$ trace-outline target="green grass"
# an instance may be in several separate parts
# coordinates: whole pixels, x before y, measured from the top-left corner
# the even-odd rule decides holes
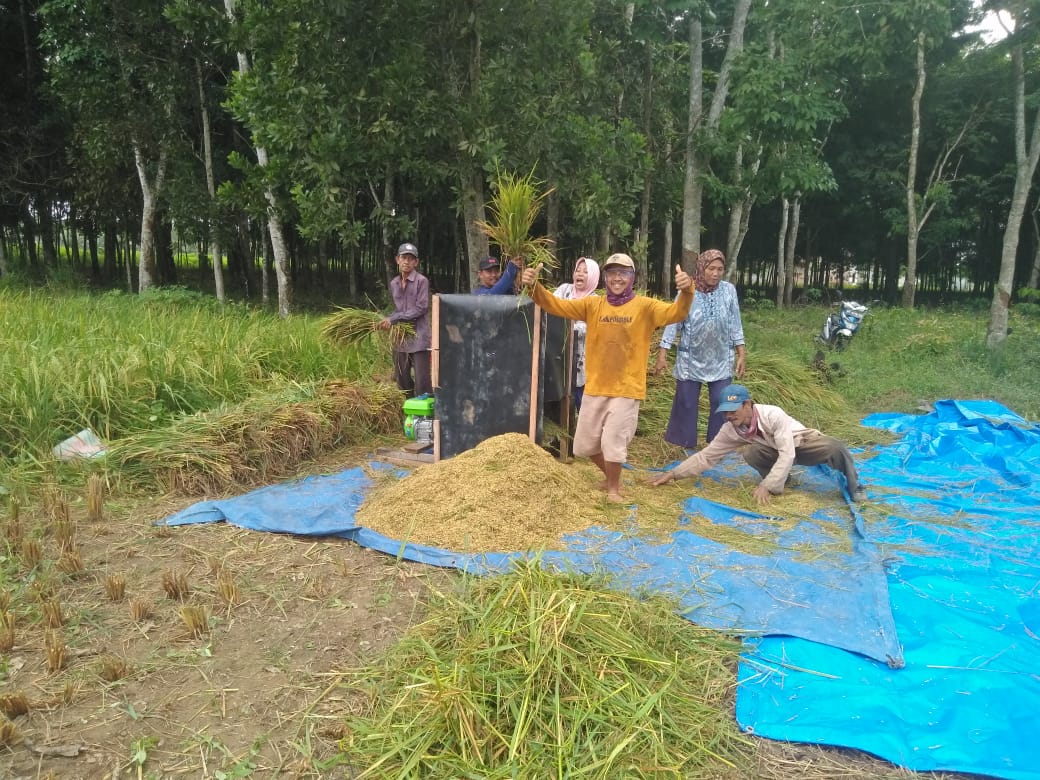
[[[959,309],[929,309],[873,308],[845,352],[824,351],[827,370],[820,380],[846,398],[851,411],[859,417],[875,412],[915,412],[920,405],[942,399],[994,399],[1027,419],[1040,420],[1040,385],[1035,381],[1040,363],[1040,319],[1030,307],[1012,308],[1011,332],[1004,349],[994,353],[983,346],[989,314],[983,307]],[[809,306],[780,311],[766,308],[745,310],[743,316],[748,348],[748,375],[753,378],[757,359],[762,355],[782,354],[808,366],[819,348],[813,341],[828,311],[824,306]],[[770,399],[761,397],[756,400],[768,403]]]

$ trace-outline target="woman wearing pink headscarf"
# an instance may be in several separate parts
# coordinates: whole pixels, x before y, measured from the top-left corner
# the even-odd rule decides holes
[[[595,292],[599,284],[600,270],[598,263],[591,258],[583,257],[576,261],[572,275],[572,282],[562,284],[554,290],[553,296],[569,300],[582,298]],[[585,364],[585,352],[586,322],[576,319],[573,323],[575,367],[574,400],[576,408],[580,409],[586,381]]]

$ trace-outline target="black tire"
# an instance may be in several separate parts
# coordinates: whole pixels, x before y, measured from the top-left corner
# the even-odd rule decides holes
[[[835,350],[840,352],[845,350],[850,340],[850,337],[842,334],[835,336],[834,345]]]

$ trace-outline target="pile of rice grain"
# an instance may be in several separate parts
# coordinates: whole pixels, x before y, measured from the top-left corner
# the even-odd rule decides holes
[[[387,479],[371,492],[356,513],[356,522],[394,539],[463,552],[497,552],[563,548],[560,538],[626,512],[623,507],[607,504],[604,494],[596,488],[601,474],[587,463],[565,464],[558,461],[523,434],[509,433],[487,439],[475,448],[447,460],[421,466],[400,480]]]

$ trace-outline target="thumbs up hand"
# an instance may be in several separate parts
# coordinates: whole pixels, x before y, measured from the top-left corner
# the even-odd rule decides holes
[[[683,272],[681,265],[676,264],[674,281],[678,290],[683,291],[690,289],[692,285],[692,279],[684,270]]]
[[[533,286],[537,280],[543,266],[540,262],[537,267],[528,267],[524,268],[521,279],[524,286],[529,287]]]

